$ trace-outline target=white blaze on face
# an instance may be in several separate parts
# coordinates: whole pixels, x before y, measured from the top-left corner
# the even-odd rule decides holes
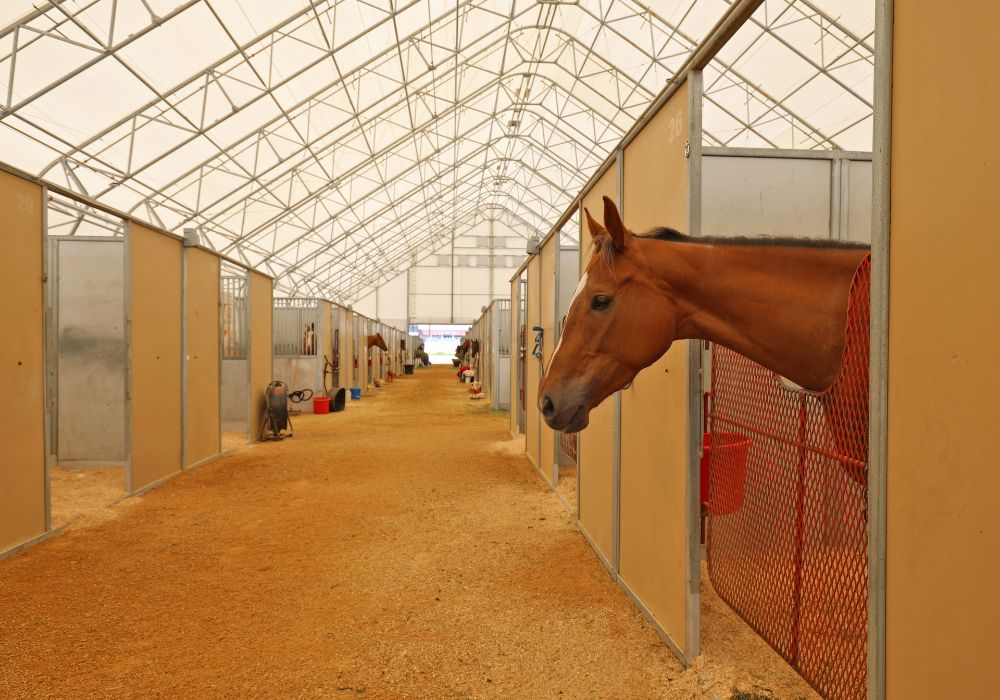
[[[587,282],[587,273],[585,272],[581,278],[577,288],[572,298],[568,307],[570,309],[572,308],[573,304],[583,291]],[[550,358],[549,362],[546,366],[545,371],[547,373],[549,368],[557,355],[561,346],[562,340],[562,336],[561,334],[559,340],[553,354]]]

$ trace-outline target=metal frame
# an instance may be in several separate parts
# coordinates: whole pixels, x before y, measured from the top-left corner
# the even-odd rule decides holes
[[[891,164],[893,13],[893,0],[877,0],[875,31],[876,41],[873,169],[871,326],[869,455],[868,581],[869,593],[868,616],[868,699],[879,700],[886,698],[886,554],[887,480],[888,371],[889,264],[891,205]]]
[[[51,462],[50,457],[54,456],[55,424],[54,414],[56,403],[52,393],[54,376],[50,378],[49,358],[54,356],[55,341],[58,336],[56,329],[52,326],[54,309],[53,296],[53,280],[57,279],[50,267],[48,227],[48,208],[45,204],[49,201],[47,187],[41,186],[41,206],[42,228],[40,239],[42,257],[43,283],[42,287],[43,297],[43,384],[44,409],[43,424],[45,446],[44,451],[44,533],[51,532]]]
[[[688,365],[687,414],[688,419],[686,497],[688,538],[687,577],[687,602],[685,640],[687,664],[700,654],[701,541],[700,459],[702,452],[702,413],[703,379],[701,341],[691,339],[687,344]],[[700,235],[702,200],[702,107],[703,72],[695,69],[688,77],[689,92],[687,185],[688,217],[687,225],[690,235]]]
[[[132,412],[133,408],[132,396],[133,390],[132,353],[132,267],[131,263],[132,243],[132,221],[126,220],[125,225],[124,248],[125,271],[124,276],[125,341],[126,345],[125,408],[125,490],[127,494],[134,495],[133,486]]]
[[[621,432],[622,402],[621,389],[615,393],[613,428],[612,499],[612,551],[611,561],[613,574],[618,582],[622,583],[620,576],[620,517],[621,495]],[[616,203],[624,215],[624,152],[625,144],[623,143],[615,150],[616,184]],[[643,608],[649,618],[648,612]]]
[[[842,72],[872,61],[871,35],[859,36],[806,0],[793,0],[751,18],[759,2],[735,2],[700,46],[686,22],[696,0],[688,0],[671,22],[635,0],[612,0],[599,11],[580,5],[528,5],[500,16],[487,0],[457,0],[452,8],[401,28],[422,7],[420,0],[403,1],[383,10],[368,4],[355,34],[331,40],[329,28],[348,7],[346,0],[318,0],[254,36],[236,38],[208,0],[188,0],[161,17],[144,4],[148,17],[124,38],[115,32],[117,5],[101,19],[86,14],[99,0],[86,0],[75,8],[53,1],[0,31],[10,41],[0,63],[10,79],[0,102],[0,120],[18,139],[56,154],[38,174],[92,200],[114,195],[134,215],[160,229],[196,226],[206,246],[280,278],[279,288],[287,293],[328,296],[342,303],[354,301],[474,223],[500,214],[521,219],[540,233],[574,197],[668,78],[678,81],[693,59],[706,65],[729,36],[746,21],[748,41],[738,55],[714,61],[705,93],[706,107],[738,127],[706,138],[719,144],[835,146],[840,134],[871,115],[871,103]],[[114,122],[83,138],[36,119],[29,106],[104,60],[154,97]],[[200,11],[227,42],[225,55],[168,90],[152,84],[125,49],[165,25],[179,26]],[[854,103],[856,120],[845,125],[814,124],[783,104],[819,80],[836,85]],[[747,76],[734,66],[764,41],[781,46],[801,64],[803,79],[791,88],[769,89],[765,76]],[[29,85],[19,68],[23,52],[42,40],[68,44],[91,55],[43,84]],[[207,145],[206,155],[174,164],[157,180],[149,175],[180,148],[196,142]],[[312,47],[314,55],[289,68],[274,58],[285,44]],[[354,95],[369,76],[379,76],[384,91],[373,103],[363,105]],[[252,202],[262,202],[278,212],[265,222],[245,223],[241,212]],[[248,155],[279,143],[292,145],[292,152],[275,164]],[[565,13],[597,29],[587,41],[560,27]],[[300,126],[334,103],[343,107],[335,118],[307,131]],[[347,143],[354,153],[347,168],[329,168],[334,149]],[[263,114],[262,125],[237,126],[231,116],[248,108]],[[638,68],[615,65],[613,45],[643,58]],[[212,110],[208,93],[223,95],[232,111]],[[200,185],[218,175],[234,182],[211,191]],[[305,96],[288,97],[293,80],[311,87]],[[773,125],[780,124],[791,144],[778,142]],[[360,41],[377,42],[359,58],[356,50]],[[150,158],[133,162],[133,155],[149,148]],[[807,27],[808,41],[787,27]],[[115,149],[128,151],[126,163],[114,157]],[[193,202],[184,191],[197,187],[199,195]],[[469,17],[490,17],[490,22],[466,22]],[[245,93],[238,98],[231,88],[235,81]],[[332,65],[329,79],[315,77]],[[593,98],[575,95],[577,85]]]

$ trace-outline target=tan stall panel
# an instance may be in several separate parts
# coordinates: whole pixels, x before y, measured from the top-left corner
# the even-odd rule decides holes
[[[182,457],[182,274],[183,249],[181,241],[133,223],[130,236],[130,305],[131,421],[130,491],[135,493],[151,486],[180,470]]]
[[[620,575],[683,654],[687,640],[689,535],[687,518],[688,426],[688,343],[678,341],[660,360],[640,373],[631,388],[622,392],[621,429],[620,522]],[[687,227],[687,162],[684,153],[687,133],[688,93],[686,82],[624,151],[623,221],[636,232],[658,225],[671,226],[682,230]]]
[[[5,431],[11,439],[5,440],[3,463],[0,473],[0,553],[43,534],[46,528],[44,429],[44,321],[42,235],[42,195],[40,187],[9,174],[0,173],[0,208],[4,213],[0,234],[8,260],[17,262],[5,266],[3,281],[6,301],[0,307],[0,327],[9,330],[0,346],[0,380],[8,396],[16,398],[17,406],[9,406],[4,419]]]
[[[578,434],[578,469],[579,519],[582,528],[610,566],[614,559],[615,476],[614,467],[616,446],[615,433],[615,396],[611,396],[591,412],[589,426]],[[594,188],[583,197],[583,205],[600,221],[603,210],[602,196],[608,196],[616,200],[617,180],[617,166],[612,166],[595,184]],[[592,255],[592,239],[581,210],[580,255],[581,277]]]
[[[531,329],[540,325],[539,302],[541,269],[538,255],[532,257],[527,266],[526,307],[526,341],[527,353],[525,375],[525,417],[526,451],[530,460],[536,467],[540,467],[541,435],[541,418],[537,403],[537,391],[541,373],[540,363],[532,354],[536,332]],[[551,476],[543,473],[543,478],[550,483]]]
[[[991,137],[1000,109],[996,27],[1000,20],[1000,4],[980,0],[960,5],[895,2],[891,166],[891,225],[889,266],[888,443],[886,549],[886,691],[890,699],[998,697],[996,670],[1000,608],[997,598],[1000,578],[1000,511],[996,505],[1000,487],[998,416],[1000,412],[1000,330],[995,303],[1000,297],[1000,239],[996,231],[996,195],[1000,182],[1000,142]],[[943,55],[960,57],[958,63],[940,60]]]
[[[251,271],[248,275],[249,303],[250,307],[250,429],[252,442],[258,439],[263,419],[266,389],[272,378],[272,356],[273,352],[272,339],[273,286],[272,279]]]
[[[186,364],[185,401],[185,467],[193,466],[218,455],[221,451],[220,402],[220,259],[212,254],[192,247],[184,250],[186,262],[186,346],[184,351]]]
[[[546,368],[554,351],[556,340],[556,263],[558,256],[558,233],[548,240],[539,253],[540,269],[540,325],[544,330],[543,355],[542,368]],[[558,476],[558,468],[555,457],[556,441],[555,433],[539,415],[540,442],[539,467],[542,472],[551,483],[556,483]],[[536,387],[536,405],[537,403],[537,385]]]

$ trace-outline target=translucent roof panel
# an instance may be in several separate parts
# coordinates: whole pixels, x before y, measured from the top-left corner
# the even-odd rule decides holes
[[[540,234],[546,234],[625,133],[729,8],[727,0],[667,0],[648,6],[634,0],[68,0],[45,3],[11,0],[0,9],[0,156],[11,164],[171,231],[196,228],[207,245],[275,276],[283,292],[350,301],[440,245],[447,237],[500,214]],[[705,71],[705,142],[714,145],[870,149],[873,2],[821,0],[768,0]]]

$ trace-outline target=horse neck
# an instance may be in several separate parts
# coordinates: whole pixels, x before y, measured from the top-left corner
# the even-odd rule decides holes
[[[647,262],[667,294],[673,296],[677,311],[677,339],[703,339],[724,345],[806,388],[823,391],[835,381],[843,354],[848,301],[854,273],[868,251],[860,248],[828,248],[741,244],[677,243],[644,240]]]

